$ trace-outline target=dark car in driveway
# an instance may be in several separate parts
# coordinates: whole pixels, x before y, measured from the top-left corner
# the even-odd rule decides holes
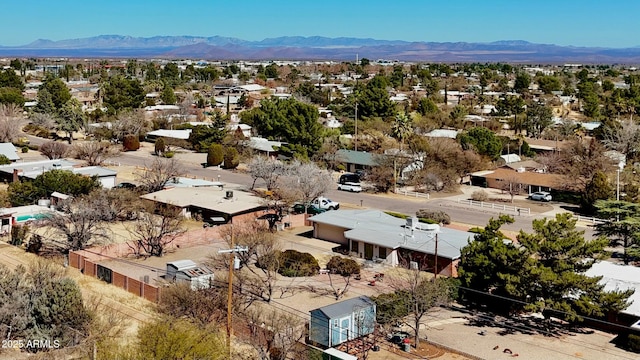
[[[313,215],[319,214],[327,211],[318,207],[314,205],[309,205],[306,209],[306,213]],[[294,213],[296,214],[300,214],[305,213],[305,207],[304,205],[300,203],[295,203],[292,208]]]

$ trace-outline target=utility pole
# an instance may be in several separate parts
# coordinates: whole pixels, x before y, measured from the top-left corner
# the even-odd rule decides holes
[[[434,272],[434,282],[437,278],[438,272],[438,234],[436,231],[435,238],[435,249]]]
[[[355,137],[354,141],[355,147],[355,151],[358,151],[358,117],[357,113],[358,107],[357,99],[356,97],[355,110]]]
[[[236,260],[235,253],[244,252],[248,251],[247,247],[234,246],[234,233],[232,220],[230,224],[231,228],[231,232],[230,249],[224,250],[219,250],[218,253],[230,253],[229,262],[228,287],[227,316],[227,345],[229,353],[229,360],[231,359],[231,347],[232,325],[232,300],[233,288],[232,284],[233,276],[233,271],[236,266]],[[239,267],[239,260],[238,262],[238,269]]]

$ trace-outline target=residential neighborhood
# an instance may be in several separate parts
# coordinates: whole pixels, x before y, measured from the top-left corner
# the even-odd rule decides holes
[[[170,355],[156,358],[272,359],[460,359],[635,358],[640,350],[640,312],[637,308],[640,210],[640,129],[634,116],[640,103],[640,74],[634,66],[599,64],[432,63],[360,58],[354,61],[222,61],[213,59],[27,58],[0,58],[0,235],[0,296],[3,300],[0,331],[3,342],[0,359],[23,359],[35,353],[53,358],[132,359],[131,351],[154,355],[153,342],[186,343],[197,337],[190,356]],[[21,343],[35,338],[47,345],[26,348]]]

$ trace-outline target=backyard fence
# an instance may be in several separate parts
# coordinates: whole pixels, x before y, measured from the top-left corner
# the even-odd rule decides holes
[[[431,196],[427,193],[417,192],[413,191],[409,191],[405,189],[395,189],[395,193],[398,194],[406,196],[414,197],[419,198],[424,198],[428,200]]]

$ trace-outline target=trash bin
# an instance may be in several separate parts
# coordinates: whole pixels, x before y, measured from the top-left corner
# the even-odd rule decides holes
[[[402,345],[403,347],[403,351],[408,352],[410,352],[411,344],[409,343],[404,343]]]

